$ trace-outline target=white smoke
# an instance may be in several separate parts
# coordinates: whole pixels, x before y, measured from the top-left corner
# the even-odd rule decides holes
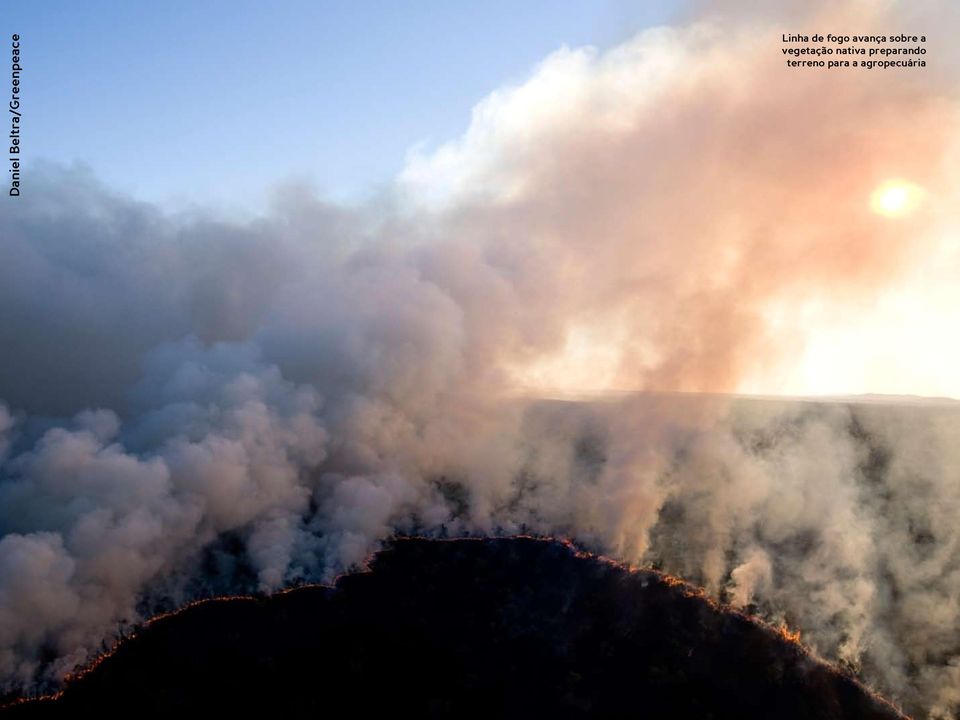
[[[411,159],[389,203],[361,209],[339,208],[287,187],[270,216],[244,224],[202,215],[173,217],[109,191],[81,168],[34,167],[29,191],[0,220],[0,548],[0,672],[9,685],[31,686],[89,660],[105,639],[155,605],[210,591],[270,590],[352,568],[392,533],[558,533],[633,562],[656,562],[734,603],[798,627],[811,644],[911,707],[945,715],[956,710],[960,685],[960,593],[958,412],[955,408],[752,402],[653,394],[588,403],[523,399],[516,390],[526,384],[725,392],[782,365],[802,350],[811,301],[843,314],[869,303],[942,246],[958,184],[941,159],[956,151],[956,86],[943,69],[922,75],[785,73],[778,54],[779,23],[754,17],[651,30],[610,51],[562,50],[544,61],[525,84],[496,93],[479,105],[463,139]],[[892,223],[870,214],[865,199],[891,166],[924,186],[931,198],[913,223]],[[900,18],[895,7],[863,2],[855,15],[861,31]]]

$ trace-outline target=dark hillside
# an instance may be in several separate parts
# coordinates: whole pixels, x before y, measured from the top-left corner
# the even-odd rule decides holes
[[[5,717],[111,717],[174,716],[185,713],[224,717],[264,713],[272,717],[340,717],[346,707],[354,717],[404,716],[502,718],[592,717],[669,718],[896,718],[898,714],[875,700],[854,682],[808,656],[795,644],[737,614],[723,612],[652,573],[633,573],[598,559],[579,556],[561,543],[528,539],[439,541],[401,540],[374,558],[371,572],[341,578],[336,588],[304,588],[269,598],[207,602],[154,622],[84,676],[71,682],[60,699],[8,707]]]

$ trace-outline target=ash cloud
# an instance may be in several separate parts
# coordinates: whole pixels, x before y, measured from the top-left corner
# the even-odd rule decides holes
[[[615,386],[654,391],[731,392],[755,375],[784,365],[804,347],[806,302],[854,313],[937,250],[956,200],[957,178],[942,161],[956,151],[956,85],[942,68],[921,75],[796,73],[779,64],[777,18],[733,15],[647,31],[608,52],[564,49],[546,59],[524,84],[500,90],[478,105],[464,137],[427,154],[412,155],[390,198],[377,206],[348,210],[287,187],[267,217],[243,223],[201,214],[173,216],[109,190],[80,168],[38,167],[15,212],[5,208],[0,225],[0,673],[12,687],[58,679],[156,601],[184,601],[220,572],[210,556],[234,555],[263,592],[351,568],[392,533],[560,533],[632,562],[656,562],[733,602],[797,627],[823,656],[845,663],[910,708],[949,718],[959,702],[958,590],[956,409],[743,402],[654,394],[588,403],[535,400],[516,392],[525,385]],[[892,168],[926,188],[931,199],[910,224],[872,216],[864,199]],[[836,16],[864,32],[899,19],[897,4],[857,3]],[[803,16],[822,25],[831,10]]]

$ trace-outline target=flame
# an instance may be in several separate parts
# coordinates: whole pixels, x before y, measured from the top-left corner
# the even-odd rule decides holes
[[[784,622],[777,628],[777,632],[780,637],[787,642],[802,646],[801,639],[801,633],[799,629],[795,631],[791,631],[787,624]]]

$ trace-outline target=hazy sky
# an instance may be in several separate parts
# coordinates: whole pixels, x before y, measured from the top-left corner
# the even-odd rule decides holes
[[[597,270],[608,297],[611,277],[661,260],[670,279],[664,298],[637,300],[651,285],[624,276],[623,295],[665,318],[720,324],[677,304],[685,288],[714,287],[708,253],[719,252],[718,267],[739,256],[744,273],[768,260],[755,241],[786,257],[795,243],[815,243],[785,265],[785,278],[763,269],[762,299],[741,315],[753,338],[769,335],[788,367],[734,337],[703,338],[700,329],[669,336],[712,368],[725,367],[713,354],[716,347],[757,360],[735,383],[695,383],[695,387],[781,394],[903,393],[960,396],[955,370],[960,344],[941,329],[953,324],[960,251],[953,214],[948,111],[932,107],[955,91],[948,69],[957,66],[947,32],[930,33],[931,67],[921,72],[782,74],[780,30],[806,27],[867,29],[870,15],[895,8],[912,31],[956,26],[955,3],[853,2],[841,5],[854,15],[804,19],[805,2],[622,0],[388,0],[146,2],[42,0],[11,5],[1,26],[22,36],[25,198],[40,159],[83,163],[113,191],[178,209],[195,203],[235,217],[266,210],[274,188],[285,180],[312,182],[321,198],[361,201],[398,175],[422,197],[504,194],[529,175],[537,178],[541,214],[577,249],[607,237],[614,262]],[[545,352],[522,379],[533,387],[637,387],[636,377],[620,380],[624,340],[615,314],[581,319],[556,334],[566,340],[562,352]],[[718,72],[687,94],[701,46],[669,43],[670,32],[639,41],[643,27],[709,19],[743,31],[743,38],[727,42],[730,66],[703,60],[702,73]],[[920,210],[898,220],[875,211],[873,197],[915,186],[927,201]],[[853,123],[839,149],[783,160],[791,152],[834,142],[844,122]],[[687,126],[664,111],[695,101],[724,108],[706,113],[691,109]],[[713,311],[736,306],[754,285],[733,283]],[[860,106],[898,93],[897,113],[875,113]],[[822,296],[862,282],[871,292],[858,298]],[[886,250],[880,238],[903,236],[893,249],[911,248],[911,263]],[[537,227],[517,227],[525,248],[536,246]],[[633,128],[630,162],[618,144],[624,128]],[[812,278],[833,268],[838,276],[811,290]],[[645,313],[617,308],[631,328]],[[605,162],[586,140],[612,147]],[[671,238],[661,257],[649,238]],[[681,237],[697,245],[698,251],[676,252]],[[659,378],[658,387],[688,387],[674,378]],[[717,172],[727,183],[704,171],[709,155]],[[814,99],[787,112],[805,91]],[[562,218],[580,208],[581,225]],[[744,250],[724,256],[724,241]],[[724,124],[730,106],[743,114]],[[557,49],[596,46],[597,53]],[[810,199],[842,179],[843,186]],[[772,88],[788,94],[774,103]],[[857,262],[840,272],[846,257]]]
[[[497,87],[526,78],[538,61],[564,44],[610,46],[645,26],[668,20],[676,1],[582,0],[503,0],[323,1],[293,0],[283,3],[213,0],[154,3],[99,0],[83,3],[47,0],[7,6],[3,22],[7,35],[17,31],[23,38],[26,158],[86,162],[109,184],[142,198],[178,204],[195,201],[233,207],[259,205],[269,184],[287,178],[310,179],[324,195],[344,200],[362,196],[401,170],[407,150],[419,142],[438,143],[460,134],[468,124],[472,106]]]

